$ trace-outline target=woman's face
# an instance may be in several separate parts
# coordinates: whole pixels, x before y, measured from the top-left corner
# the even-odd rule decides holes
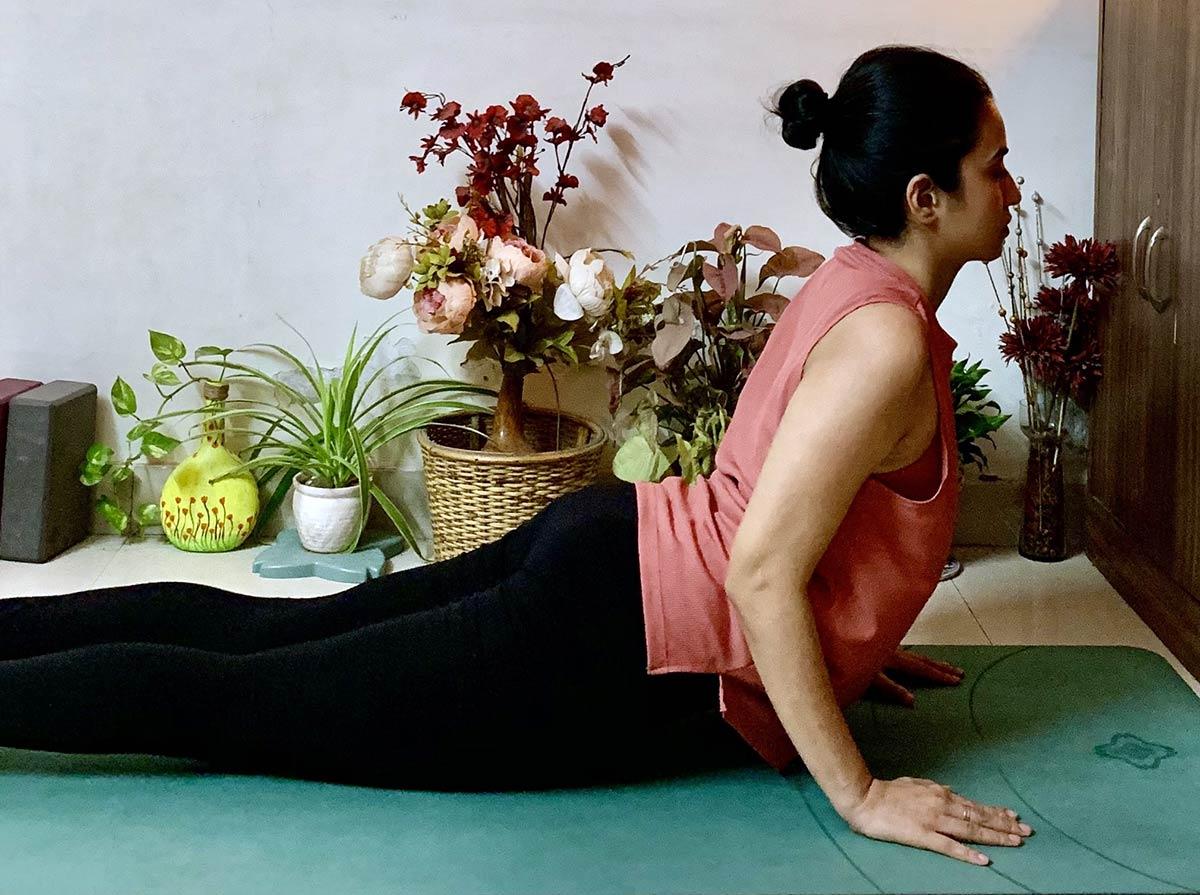
[[[1004,155],[1008,152],[1004,123],[993,101],[988,99],[983,110],[979,138],[975,146],[963,159],[960,166],[961,180],[959,189],[943,196],[949,201],[937,227],[947,255],[962,263],[973,260],[990,261],[1000,256],[1012,216],[1009,208],[1021,200],[1020,190],[1004,164]]]

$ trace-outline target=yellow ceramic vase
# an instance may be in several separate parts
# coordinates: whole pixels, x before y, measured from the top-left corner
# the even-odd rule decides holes
[[[204,437],[192,456],[177,466],[165,484],[160,497],[161,525],[169,541],[180,549],[193,552],[221,552],[234,549],[242,544],[253,529],[259,510],[258,486],[254,478],[248,471],[216,483],[210,481],[238,466],[241,461],[225,447],[225,420],[212,418],[224,409],[224,402],[228,395],[228,383],[205,382],[202,386],[207,414],[202,426]]]

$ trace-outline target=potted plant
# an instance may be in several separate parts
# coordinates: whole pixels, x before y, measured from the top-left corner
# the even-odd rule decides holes
[[[955,410],[955,419],[959,462],[958,475],[960,486],[968,465],[975,464],[983,478],[988,468],[988,460],[981,447],[976,442],[983,439],[995,446],[991,433],[999,429],[1012,415],[1000,413],[1000,405],[993,400],[986,400],[992,391],[982,386],[981,379],[992,371],[981,367],[981,360],[968,366],[969,354],[966,360],[958,359],[953,364],[950,376],[950,391]],[[944,566],[940,580],[945,581],[958,575],[962,569],[962,563],[951,553]]]
[[[1000,257],[1007,282],[1008,306],[1007,310],[993,279],[992,283],[1006,331],[1000,336],[1000,350],[1007,363],[1015,360],[1020,365],[1029,417],[1029,451],[1018,553],[1038,561],[1058,561],[1066,557],[1064,476],[1063,471],[1064,423],[1071,400],[1085,411],[1090,405],[1102,375],[1102,342],[1100,326],[1106,301],[1116,287],[1121,271],[1115,245],[1067,235],[1061,242],[1045,247],[1040,196],[1034,192],[1037,255],[1036,276],[1029,271],[1030,251],[1026,250],[1022,226],[1023,208],[1016,206],[1014,242]],[[1047,282],[1047,277],[1060,281],[1055,286]]]
[[[125,434],[125,457],[117,461],[114,449],[98,441],[90,447],[78,473],[84,485],[102,487],[95,508],[117,533],[138,538],[148,526],[161,525],[169,541],[181,549],[199,552],[217,552],[237,548],[261,522],[258,482],[246,472],[213,486],[210,479],[238,465],[239,459],[225,447],[224,421],[209,418],[222,409],[230,387],[223,369],[209,377],[200,374],[205,354],[222,352],[210,346],[197,349],[196,359],[189,363],[182,342],[167,334],[151,330],[149,336],[151,350],[157,360],[142,377],[154,385],[161,399],[155,414],[139,416],[137,396],[131,386],[118,375],[109,393],[117,416],[134,418],[135,423]],[[159,430],[164,420],[195,415],[203,417],[197,450],[174,470],[163,489],[163,499],[173,507],[186,500],[188,509],[186,515],[173,508],[171,523],[163,525],[159,501],[142,502],[137,499],[138,483],[133,467],[138,460],[162,460],[183,442]],[[203,405],[167,414],[165,408],[192,393],[192,385],[198,385]]]
[[[529,94],[520,94],[511,103],[464,114],[461,104],[438,94],[408,92],[401,106],[416,119],[426,114],[439,128],[422,142],[423,154],[411,157],[420,173],[431,155],[442,163],[456,151],[469,156],[468,183],[455,191],[456,210],[445,199],[409,215],[408,233],[375,242],[360,263],[360,287],[370,297],[385,299],[411,287],[418,326],[422,332],[455,335],[454,342],[471,342],[466,361],[489,358],[500,366],[501,382],[493,412],[447,416],[459,429],[431,425],[419,435],[434,528],[435,553],[440,559],[492,540],[533,515],[555,497],[588,484],[594,478],[606,437],[600,424],[571,414],[526,407],[522,394],[526,375],[560,364],[572,366],[615,344],[616,334],[601,324],[611,308],[646,286],[633,267],[621,285],[601,254],[623,250],[580,248],[565,257],[550,249],[546,239],[555,211],[580,181],[566,171],[575,143],[595,136],[608,120],[603,105],[588,106],[593,88],[607,84],[624,61],[598,64],[584,78],[590,83],[574,125],[554,115]],[[555,152],[556,180],[540,197],[549,207],[539,230],[533,182],[547,146]],[[487,433],[480,442],[463,436],[467,423]]]
[[[426,379],[387,390],[374,400],[367,394],[396,359],[371,371],[368,365],[385,338],[396,329],[392,315],[360,342],[355,327],[340,368],[327,373],[302,335],[314,362],[309,366],[285,348],[271,343],[257,343],[238,349],[204,346],[187,362],[184,344],[171,336],[173,361],[159,361],[184,373],[179,383],[239,380],[269,389],[268,397],[229,399],[221,411],[204,410],[203,427],[239,420],[258,424],[260,428],[228,428],[228,432],[247,435],[252,441],[241,462],[211,479],[211,485],[251,473],[271,492],[259,519],[270,516],[294,484],[293,507],[301,542],[308,549],[324,553],[351,550],[357,545],[372,500],[376,500],[410,547],[428,561],[417,541],[412,523],[371,476],[370,458],[383,446],[445,414],[449,410],[474,410],[477,406],[457,399],[464,395],[495,396],[495,389],[451,379]],[[168,448],[180,443],[156,431],[161,424],[197,414],[193,409],[161,413],[147,419],[136,417],[136,409],[124,408],[139,421],[132,431],[142,438],[156,434]],[[283,361],[293,376],[265,370],[253,356],[263,354]],[[160,501],[159,514],[165,525],[184,509]]]
[[[604,351],[610,383],[610,402],[619,449],[613,460],[613,473],[621,479],[658,481],[671,474],[690,481],[712,472],[717,450],[746,381],[787,301],[778,291],[783,277],[808,277],[824,259],[820,254],[799,246],[783,246],[778,234],[766,227],[720,223],[710,239],[692,240],[662,261],[671,263],[664,297],[655,289],[633,289],[625,302],[615,305],[605,323],[614,333],[615,350]],[[747,285],[751,262],[763,258],[753,289]]]

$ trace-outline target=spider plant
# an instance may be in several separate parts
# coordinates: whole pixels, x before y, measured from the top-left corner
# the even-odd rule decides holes
[[[378,503],[410,548],[427,561],[431,560],[419,547],[412,522],[371,476],[370,460],[384,445],[451,412],[488,409],[460,399],[469,395],[496,397],[498,390],[447,377],[422,380],[387,390],[373,401],[367,395],[386,371],[406,356],[396,357],[368,373],[368,365],[385,339],[396,329],[393,314],[361,341],[355,325],[340,368],[332,373],[322,368],[308,339],[284,321],[306,345],[313,361],[307,364],[282,345],[256,342],[239,349],[203,346],[187,361],[185,345],[171,334],[151,332],[151,344],[158,362],[148,378],[164,398],[156,416],[138,417],[132,389],[119,377],[113,388],[114,405],[119,415],[135,417],[137,424],[126,438],[143,442],[137,456],[161,457],[184,442],[203,437],[202,432],[177,440],[156,431],[164,422],[193,416],[226,421],[226,432],[248,435],[252,444],[239,454],[246,460],[213,482],[249,471],[270,494],[259,513],[259,524],[270,517],[283,501],[297,473],[310,486],[330,488],[358,485],[360,505],[358,534],[347,550],[356,548],[373,499]],[[208,407],[162,412],[166,404],[189,385],[207,380],[234,381],[271,387],[274,399],[226,398],[223,410]],[[131,478],[127,469],[134,457],[113,465],[111,449],[97,443],[81,470],[81,479],[91,486],[107,476],[115,482]],[[285,361],[285,367],[298,373],[299,387],[284,380],[282,373],[267,372],[254,356],[261,354]],[[233,421],[259,424],[259,428],[231,428]],[[444,425],[476,432],[472,427],[440,422]],[[153,523],[148,513],[141,524]],[[168,393],[162,386],[178,386]]]
[[[262,381],[290,400],[290,404],[245,400],[226,402],[234,406],[213,418],[247,418],[268,426],[266,431],[229,429],[255,435],[254,455],[219,478],[226,478],[244,471],[266,474],[259,482],[279,477],[267,506],[282,499],[297,472],[306,484],[324,489],[358,485],[360,505],[359,538],[374,498],[410,547],[428,562],[418,544],[412,522],[372,478],[369,459],[387,444],[452,412],[482,410],[481,405],[460,400],[463,395],[497,396],[496,389],[447,378],[422,380],[388,390],[374,400],[367,399],[370,389],[398,357],[368,373],[367,366],[384,339],[395,329],[392,315],[360,342],[355,326],[339,371],[329,375],[321,366],[309,341],[297,332],[313,359],[311,366],[279,344],[255,343],[244,350],[272,353],[298,373],[308,393],[253,365],[222,356],[221,364],[238,375]],[[347,549],[356,549],[358,536]]]

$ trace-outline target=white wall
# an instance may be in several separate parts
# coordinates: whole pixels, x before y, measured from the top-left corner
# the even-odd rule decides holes
[[[570,167],[584,185],[555,216],[551,241],[563,250],[587,244],[628,247],[643,261],[658,258],[722,220],[771,225],[789,241],[828,253],[845,239],[816,209],[808,169],[815,155],[787,148],[761,105],[797,77],[815,77],[832,93],[838,76],[859,52],[883,42],[922,42],[976,64],[990,80],[1008,127],[1012,169],[1045,197],[1047,237],[1090,233],[1092,223],[1098,2],[1092,0],[981,2],[726,2],[496,3],[320,2],[204,3],[1,0],[0,117],[5,138],[0,185],[0,376],[93,380],[105,394],[117,372],[132,381],[150,362],[145,329],[172,331],[191,345],[290,338],[277,313],[308,334],[332,365],[354,322],[371,326],[402,305],[370,301],[357,290],[357,261],[370,242],[403,226],[399,192],[415,207],[451,193],[463,170],[458,162],[418,176],[408,158],[429,128],[397,111],[405,90],[441,91],[472,109],[528,92],[573,121],[593,62],[633,55],[611,85],[592,94],[611,114],[598,145],[579,144]],[[964,270],[939,315],[961,347],[993,370],[988,380],[1006,412],[1016,412],[1021,377],[998,357],[999,317],[983,268]],[[567,406],[595,415],[604,408],[603,378],[593,371],[566,377]],[[1020,476],[1025,443],[1013,421],[998,434],[993,472]],[[407,313],[404,325],[425,355],[458,360],[464,346],[446,347],[447,337],[418,335]],[[530,382],[526,396],[549,403],[552,394],[546,380]],[[112,415],[104,402],[101,432],[112,435]]]

